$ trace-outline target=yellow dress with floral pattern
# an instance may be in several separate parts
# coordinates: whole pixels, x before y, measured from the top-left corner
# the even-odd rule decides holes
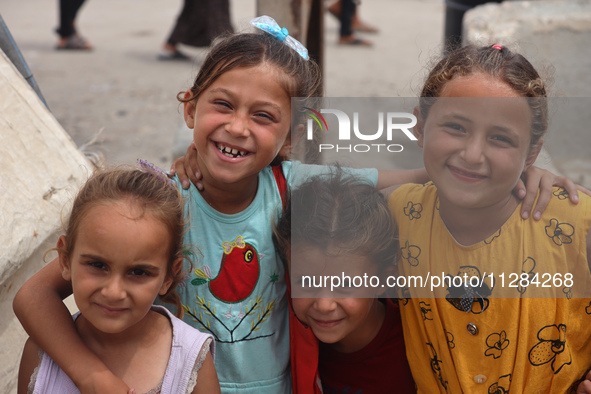
[[[587,262],[586,236],[591,224],[591,198],[581,194],[579,205],[571,204],[564,190],[555,187],[552,198],[540,221],[520,219],[520,206],[495,234],[482,242],[468,246],[459,245],[447,230],[439,215],[437,189],[431,182],[425,185],[406,185],[396,190],[389,199],[389,206],[399,228],[400,257],[398,261],[398,274],[407,278],[407,286],[401,289],[401,311],[408,359],[419,392],[484,393],[563,393],[575,388],[591,366],[591,276]]]

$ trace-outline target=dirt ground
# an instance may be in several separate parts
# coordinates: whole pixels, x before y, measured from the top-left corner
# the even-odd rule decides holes
[[[88,53],[56,51],[57,1],[37,0],[3,0],[0,12],[29,66],[52,112],[79,147],[92,142],[89,150],[101,152],[109,163],[133,163],[138,158],[144,158],[166,168],[170,165],[175,141],[184,144],[191,132],[183,126],[180,108],[175,95],[190,87],[207,49],[202,48],[182,48],[196,58],[194,62],[165,62],[157,60],[157,55],[182,5],[182,0],[88,0],[80,11],[77,24],[80,32],[94,44],[95,50]],[[327,14],[325,18],[325,94],[330,96],[371,97],[414,96],[423,78],[423,65],[440,50],[443,32],[444,5],[442,0],[372,0],[363,2],[359,9],[361,17],[381,29],[380,34],[363,37],[375,41],[372,48],[336,46],[338,24],[335,18]],[[250,29],[248,21],[255,16],[256,0],[231,0],[232,21],[236,30]]]

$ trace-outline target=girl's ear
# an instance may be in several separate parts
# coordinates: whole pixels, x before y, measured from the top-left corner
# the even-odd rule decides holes
[[[300,123],[297,127],[288,134],[286,139],[278,154],[283,157],[289,156],[293,146],[297,145],[298,142],[304,133],[304,125]]]
[[[421,115],[419,106],[416,106],[413,111],[413,115],[417,118],[417,123],[413,128],[413,133],[417,139],[417,143],[419,147],[423,148],[424,132],[424,122]]]
[[[71,275],[70,264],[68,256],[62,251],[67,249],[66,237],[62,235],[59,238],[56,246],[58,251],[58,259],[60,266],[62,274],[63,279],[67,281],[71,281]]]
[[[164,281],[160,289],[158,294],[161,295],[165,295],[168,291],[173,282],[173,277],[171,276],[167,276],[167,277]],[[177,275],[180,271],[182,268],[183,260],[185,259],[182,257],[178,257],[172,264],[172,272],[173,276]]]
[[[196,100],[192,100],[183,103],[184,111],[184,116],[185,122],[188,128],[193,129],[194,127],[195,105]],[[184,99],[188,99],[192,97],[192,93],[191,90],[187,90],[184,95]]]
[[[536,144],[530,148],[530,151],[526,160],[525,165],[524,171],[526,170],[533,165],[537,158],[542,148],[543,144],[543,138],[541,137]]]

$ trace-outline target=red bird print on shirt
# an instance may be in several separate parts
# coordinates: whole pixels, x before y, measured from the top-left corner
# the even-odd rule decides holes
[[[212,294],[219,300],[228,304],[232,304],[239,303],[251,295],[254,290],[259,278],[260,268],[258,254],[254,246],[244,241],[242,236],[238,236],[234,242],[224,242],[222,245],[224,250],[219,272],[215,278],[211,278],[211,272],[209,267],[205,266],[201,269],[195,269],[197,277],[190,282],[195,285],[201,285],[207,283]],[[233,317],[230,306],[230,311],[224,315],[229,318]],[[240,308],[239,318],[243,316]]]

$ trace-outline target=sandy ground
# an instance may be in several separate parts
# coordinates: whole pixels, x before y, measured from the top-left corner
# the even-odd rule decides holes
[[[182,5],[182,0],[88,0],[80,11],[78,21],[79,31],[95,45],[95,51],[88,53],[56,51],[57,1],[37,0],[3,0],[0,12],[25,58],[53,114],[80,147],[94,140],[90,149],[101,152],[109,163],[133,163],[138,158],[144,158],[164,167],[169,167],[177,134],[191,132],[184,128],[176,94],[190,87],[207,49],[186,47],[182,49],[196,58],[194,62],[161,62],[156,57]],[[325,93],[329,96],[371,97],[414,96],[422,81],[424,63],[440,51],[443,32],[444,5],[442,0],[366,0],[359,9],[361,17],[382,29],[379,35],[364,37],[374,41],[374,48],[336,46],[338,23],[335,18],[327,14],[325,28]],[[231,0],[232,22],[237,30],[249,29],[248,21],[256,14],[256,0]]]
[[[53,114],[80,147],[92,142],[88,150],[100,152],[110,164],[133,163],[139,158],[144,158],[164,168],[169,168],[174,152],[183,152],[192,134],[184,125],[176,94],[189,88],[208,49],[186,47],[182,49],[194,57],[194,62],[165,62],[157,60],[157,55],[181,8],[182,0],[88,0],[79,14],[78,29],[97,47],[93,52],[83,53],[56,51],[57,1],[37,0],[2,0],[1,14],[23,54]],[[360,17],[381,29],[380,34],[364,36],[374,42],[373,48],[340,46],[336,44],[339,24],[328,12],[325,16],[325,96],[334,97],[416,97],[425,76],[427,65],[440,54],[443,40],[445,8],[443,0],[365,0],[359,9]],[[580,146],[591,146],[591,133],[584,132],[588,123],[584,120],[582,126],[569,124],[571,132],[561,125],[548,133],[546,144],[555,165],[578,182],[591,188],[591,154]],[[232,23],[237,31],[251,30],[248,21],[256,15],[256,0],[231,0]],[[413,159],[397,157],[392,165],[402,168],[413,168],[421,165],[420,153],[411,155]],[[591,105],[591,99],[579,103],[584,107]],[[559,92],[562,86],[554,86]]]

